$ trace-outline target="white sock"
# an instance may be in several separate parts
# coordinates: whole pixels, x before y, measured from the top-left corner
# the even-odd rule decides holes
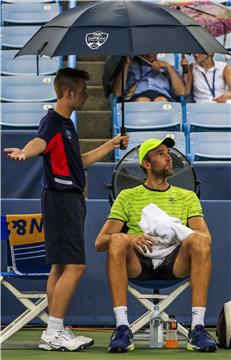
[[[196,325],[203,325],[204,327],[204,319],[206,308],[204,307],[192,307],[192,319],[191,330],[193,330],[194,329]]]
[[[47,329],[46,331],[49,336],[53,334],[57,331],[63,330],[64,328],[64,319],[57,318],[55,317],[49,316]]]
[[[116,319],[116,327],[120,326],[121,325],[128,325],[126,326],[130,327],[128,320],[127,313],[127,306],[118,306],[120,307],[115,307],[113,308]]]

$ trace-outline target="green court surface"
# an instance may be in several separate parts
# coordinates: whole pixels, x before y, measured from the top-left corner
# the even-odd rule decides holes
[[[74,360],[96,360],[123,359],[130,360],[134,359],[173,360],[195,360],[231,360],[231,350],[220,349],[215,353],[201,353],[192,351],[188,351],[185,349],[186,343],[181,341],[179,349],[150,349],[148,346],[148,342],[140,342],[136,343],[136,349],[137,350],[122,354],[111,354],[107,352],[108,341],[112,332],[108,330],[100,331],[101,330],[89,331],[84,329],[80,331],[74,331],[78,335],[82,335],[89,336],[95,339],[95,344],[86,350],[78,352],[43,351],[37,348],[38,341],[41,335],[41,330],[26,329],[20,331],[5,342],[2,348],[1,357],[2,360],[55,360],[63,359],[68,360],[76,359]]]

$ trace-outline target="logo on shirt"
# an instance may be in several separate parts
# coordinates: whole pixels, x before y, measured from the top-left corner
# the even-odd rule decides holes
[[[176,200],[175,196],[170,196],[169,199],[170,203],[171,202],[177,201]]]
[[[68,139],[71,140],[72,136],[71,132],[68,130],[66,130],[65,133]]]
[[[87,33],[85,37],[85,40],[88,47],[93,50],[96,50],[106,42],[109,36],[109,34],[107,33],[103,33],[103,32],[99,30],[92,33]]]

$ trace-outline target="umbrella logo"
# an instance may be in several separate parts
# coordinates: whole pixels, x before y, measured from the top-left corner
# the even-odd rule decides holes
[[[96,31],[92,33],[87,33],[85,37],[85,39],[87,46],[93,50],[96,50],[106,42],[109,36],[109,34],[108,33],[104,33],[100,31]]]

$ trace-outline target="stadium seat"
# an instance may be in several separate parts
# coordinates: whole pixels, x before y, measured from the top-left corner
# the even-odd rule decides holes
[[[37,73],[36,56],[32,55],[22,56],[15,58],[14,57],[18,50],[2,50],[0,52],[1,70],[1,74],[6,75],[36,75]],[[62,62],[59,57],[51,58],[45,56],[41,56],[39,60],[39,75],[48,75],[55,74],[61,66]]]
[[[226,64],[231,65],[231,55],[221,54],[216,53],[213,58],[215,59],[213,60],[225,62]]]
[[[231,50],[231,33],[227,33],[226,35],[226,40],[224,35],[222,35],[216,38],[216,40],[218,40],[226,49]]]
[[[198,103],[189,103],[186,105],[187,113],[187,132],[217,131],[231,131],[231,104],[227,103],[222,104],[216,103],[206,103],[202,104]]]
[[[43,116],[45,116],[49,108],[53,108],[55,104],[53,103],[41,103],[1,103],[0,108],[1,106],[1,120],[0,124],[2,129],[10,129],[19,130],[28,129],[26,130],[33,129],[37,129],[40,121]]]
[[[51,102],[56,100],[56,95],[53,86],[54,76],[33,76],[19,75],[17,76],[4,76],[1,78],[2,86],[1,101],[12,102]]]
[[[46,279],[49,273],[50,269],[45,260],[45,248],[43,228],[41,214],[18,214],[14,215],[1,216],[2,230],[2,238],[0,239],[8,242],[8,258],[6,271],[1,272],[0,279],[1,283],[26,309],[0,332],[0,342],[1,344],[36,317],[39,317],[44,323],[48,324],[48,314],[44,311],[47,306],[47,296],[46,291],[22,291],[14,280],[17,279],[22,279],[26,280],[31,279],[34,283],[37,280]],[[22,227],[22,222],[25,224],[24,231],[19,231]]]
[[[11,4],[2,4],[2,19],[3,25],[41,25],[47,22],[59,14],[59,5],[56,3],[51,4],[37,3],[32,3],[34,2],[28,3],[25,7],[25,3],[21,3]]]
[[[180,131],[181,129],[182,120],[181,103],[171,103],[135,102],[129,102],[125,104],[124,108],[125,114],[125,126],[128,131],[143,131],[147,130],[170,131]],[[117,117],[116,121],[114,125],[115,132],[119,133],[121,124],[121,104],[119,103],[116,105],[117,109]]]
[[[38,31],[40,27],[36,26],[5,26],[1,28],[2,49],[18,49],[22,48],[31,37]]]
[[[172,53],[158,53],[158,60],[165,61],[169,63],[174,66],[175,64],[175,55]]]
[[[145,131],[141,132],[129,132],[129,143],[127,149],[125,150],[116,149],[115,152],[115,160],[117,161],[121,159],[128,151],[135,147],[139,145],[144,141],[150,138],[159,138],[161,139],[168,135],[172,136],[174,139],[176,143],[176,144],[175,148],[184,154],[186,154],[185,140],[185,136],[183,132],[176,132],[156,131]]]
[[[150,347],[159,347],[157,343],[158,339],[161,341],[160,337],[163,336],[164,323],[169,320],[169,316],[164,310],[172,303],[190,286],[190,282],[186,279],[175,280],[167,281],[168,280],[161,281],[155,280],[139,281],[130,279],[129,282],[128,289],[129,293],[133,295],[137,301],[138,301],[148,310],[143,314],[130,325],[132,331],[135,336],[135,340],[145,340],[148,338],[150,341]],[[178,323],[177,327],[177,331],[182,335],[187,338],[188,336],[188,331],[185,327]],[[167,294],[163,295],[159,295],[159,290],[173,287],[175,286],[174,290]],[[151,289],[153,290],[153,295],[148,294],[144,293],[137,289],[134,285],[140,287],[140,288]],[[145,325],[149,324],[149,333],[145,332],[141,334],[136,335],[137,332],[145,326]],[[154,327],[155,321],[159,321],[162,325],[160,328]]]
[[[188,157],[192,161],[231,161],[231,132],[191,132],[190,135],[190,153]]]

